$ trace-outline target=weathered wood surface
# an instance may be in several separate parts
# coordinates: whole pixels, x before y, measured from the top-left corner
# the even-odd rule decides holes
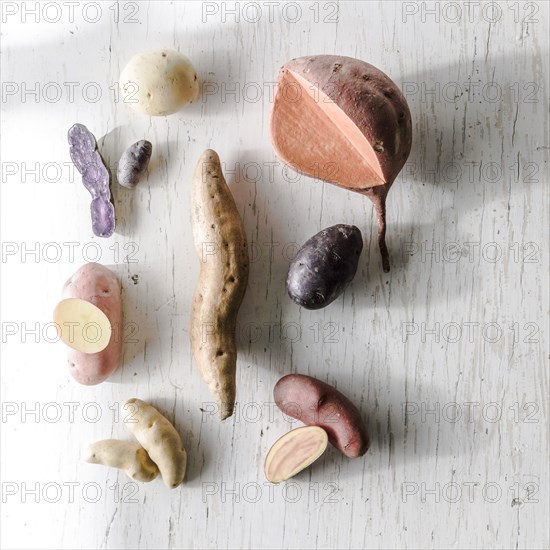
[[[64,3],[50,3],[49,12],[22,15],[36,3],[2,2],[2,291],[2,495],[1,546],[14,548],[548,548],[548,313],[549,3],[538,2],[455,3],[383,2],[270,3],[148,2],[81,3],[72,14]],[[297,175],[277,162],[268,139],[269,100],[280,65],[294,56],[334,52],[364,59],[390,74],[407,96],[415,126],[411,158],[389,194],[388,211],[392,271],[384,275],[376,244],[376,221],[371,203],[363,197]],[[239,317],[238,410],[232,420],[220,424],[191,357],[188,329],[191,300],[199,269],[190,231],[190,181],[196,159],[207,146],[218,150],[247,230],[252,258],[249,286]],[[270,445],[291,426],[272,405],[272,389],[279,376],[292,372],[307,373],[334,384],[360,406],[371,430],[372,448],[363,459],[348,461],[331,448],[314,466],[286,484],[272,488],[265,482],[262,463]],[[108,382],[96,387],[80,387],[67,375],[63,345],[52,342],[47,327],[64,279],[99,252],[98,259],[121,275],[126,316],[125,365]],[[189,450],[188,482],[171,492],[159,480],[139,486],[115,471],[81,462],[80,447],[106,437],[129,437],[115,412],[116,405],[133,396],[149,400],[174,421]],[[356,278],[343,297],[323,311],[300,310],[287,298],[283,281],[295,247],[322,228],[337,223],[355,223],[363,232],[365,247]],[[119,228],[109,240],[92,238],[89,219],[89,197],[70,167],[66,130],[78,120],[100,137],[101,152],[113,166],[124,148],[137,139],[150,139],[154,148],[149,177],[133,191],[114,189]],[[134,52],[157,47],[176,48],[192,59],[202,81],[202,99],[175,116],[153,119],[133,113],[115,94],[119,72]]]

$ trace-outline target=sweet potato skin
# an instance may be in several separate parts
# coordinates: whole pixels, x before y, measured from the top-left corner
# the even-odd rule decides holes
[[[296,170],[307,175],[365,195],[374,203],[378,219],[378,240],[384,273],[390,271],[389,252],[385,241],[386,229],[386,198],[389,190],[410,154],[412,142],[412,120],[406,100],[398,86],[383,72],[362,60],[336,55],[318,55],[292,59],[281,68],[270,120],[271,140],[277,155]],[[317,125],[321,128],[311,136],[310,131]],[[340,138],[346,135],[347,145],[342,145]]]
[[[293,59],[282,67],[281,72],[292,71],[320,89],[327,96],[349,117],[374,147],[386,184],[391,185],[404,165],[409,155],[412,143],[411,116],[406,100],[398,87],[384,72],[364,61],[345,56],[329,55],[319,55]]]
[[[231,192],[224,178],[219,157],[215,151],[209,149],[203,152],[197,163],[193,178],[192,193],[192,222],[195,247],[200,260],[200,276],[193,299],[190,326],[192,352],[203,379],[218,403],[221,419],[224,420],[233,414],[236,394],[236,371],[237,353],[235,335],[237,315],[247,287],[249,268],[248,246],[244,226]]]
[[[274,399],[276,404],[285,414],[302,422],[307,425],[314,425],[322,427],[327,432],[330,443],[338,449],[349,458],[356,458],[365,454],[369,448],[370,442],[367,428],[358,410],[350,400],[333,387],[313,377],[297,374],[291,374],[280,379],[274,387]]]
[[[86,264],[73,274],[63,287],[62,292],[62,298],[79,298],[90,302],[103,311],[110,321],[112,329],[111,338],[106,348],[99,353],[87,354],[68,347],[68,360],[69,372],[78,383],[85,385],[96,385],[107,379],[120,365],[122,357],[122,326],[123,318],[120,281],[112,271],[100,264],[92,262]]]

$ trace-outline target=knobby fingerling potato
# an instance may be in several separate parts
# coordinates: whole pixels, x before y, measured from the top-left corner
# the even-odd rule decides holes
[[[153,462],[145,449],[137,443],[113,439],[106,439],[94,443],[89,446],[86,453],[85,461],[89,463],[103,465],[116,468],[122,470],[133,480],[144,482],[149,482],[156,478],[159,472],[157,465]]]
[[[200,260],[200,275],[193,299],[190,326],[190,336],[193,355],[203,378],[218,403],[222,421],[233,414],[236,392],[236,369],[237,353],[235,335],[237,315],[245,293],[249,271],[249,260],[247,242],[244,226],[232,195],[223,175],[220,160],[216,152],[209,149],[201,155],[195,169],[192,185],[192,222],[195,247]],[[204,250],[214,250],[212,254],[206,254]]]
[[[274,399],[276,404],[285,414],[302,422],[307,425],[313,425],[321,427],[327,432],[330,443],[338,449],[349,458],[356,458],[366,453],[370,444],[367,428],[358,410],[352,402],[338,390],[322,381],[309,376],[297,374],[290,374],[281,378],[274,387]]]
[[[155,407],[137,398],[133,398],[126,401],[122,406],[122,418],[125,426],[134,436],[140,444],[147,452],[152,461],[157,465],[165,485],[169,488],[175,488],[181,484],[185,476],[187,461],[187,454],[181,439],[178,433],[170,421],[163,416]]]
[[[412,141],[412,126],[410,113],[406,100],[398,87],[386,74],[366,62],[348,57],[332,55],[318,55],[292,59],[281,68],[270,120],[272,144],[279,158],[300,172],[368,196],[373,201],[378,217],[378,240],[384,272],[390,271],[389,255],[385,241],[386,223],[386,195],[409,155]]]
[[[60,338],[68,347],[68,360],[69,372],[77,382],[86,385],[93,385],[101,383],[121,365],[123,340],[120,335],[123,319],[120,281],[114,273],[106,267],[98,263],[87,263],[74,273],[63,286],[61,302],[55,308],[53,318],[61,332]]]

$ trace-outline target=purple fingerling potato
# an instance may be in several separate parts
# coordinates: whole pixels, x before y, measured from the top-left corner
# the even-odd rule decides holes
[[[86,166],[82,174],[82,181],[87,190],[89,191],[93,199],[100,197],[104,200],[108,201],[110,200],[109,173],[97,151],[93,156],[91,163]]]
[[[92,196],[91,210],[92,228],[94,234],[99,237],[108,237],[113,234],[115,227],[115,220],[114,207],[111,201],[110,184],[110,174],[97,149],[97,144],[94,136],[83,124],[75,124],[69,129],[68,136],[70,147],[70,156],[75,166],[82,176],[82,183]]]
[[[105,200],[101,197],[96,197],[91,203],[91,207],[92,229],[94,234],[99,237],[108,237],[113,234],[115,227],[115,216],[113,204],[109,201]]]
[[[96,148],[96,140],[92,133],[83,125],[77,123],[72,126],[68,133],[68,140],[71,146],[70,149],[70,155],[73,163],[81,175],[85,169],[92,161],[92,156]]]
[[[128,147],[121,157],[118,166],[117,175],[118,183],[123,186],[133,190],[147,169],[152,153],[152,144],[146,140],[141,140]]]

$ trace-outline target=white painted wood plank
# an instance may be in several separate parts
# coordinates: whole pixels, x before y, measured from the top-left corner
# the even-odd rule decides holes
[[[496,2],[468,8],[461,2],[379,2],[300,2],[261,3],[259,20],[251,2],[126,2],[80,3],[72,16],[62,2],[22,17],[35,3],[2,2],[2,131],[1,154],[2,307],[1,546],[11,548],[548,548],[548,203],[548,97],[548,2]],[[389,194],[388,211],[392,272],[381,272],[373,207],[365,198],[287,171],[276,159],[268,138],[270,94],[280,66],[294,56],[334,52],[365,59],[391,75],[407,96],[414,121],[414,143],[409,161]],[[210,396],[192,361],[188,336],[190,302],[199,271],[190,232],[189,189],[195,161],[206,146],[219,152],[245,223],[253,255],[249,286],[239,317],[238,414],[223,425],[210,412]],[[125,366],[106,383],[96,387],[78,387],[65,371],[63,346],[49,342],[45,329],[65,278],[99,251],[99,259],[122,276],[126,317],[139,331],[125,347]],[[263,461],[270,445],[291,426],[272,405],[272,387],[281,375],[291,372],[307,373],[334,384],[359,405],[372,433],[372,448],[364,458],[349,462],[331,448],[314,466],[283,486],[270,487],[263,478]],[[116,405],[133,395],[152,402],[176,424],[189,450],[188,482],[170,493],[159,480],[139,487],[114,471],[82,463],[78,450],[92,440],[127,436],[115,413]],[[145,138],[155,145],[150,175],[134,192],[116,189],[117,234],[109,240],[94,239],[90,231],[87,194],[71,171],[65,132],[77,120],[103,138],[100,148],[112,165],[128,143]],[[340,222],[357,224],[366,242],[357,277],[341,299],[321,312],[301,310],[287,299],[284,282],[293,247],[324,227]],[[174,47],[192,58],[203,84],[201,100],[175,116],[151,119],[136,115],[114,96],[119,73],[134,52],[157,47]],[[38,325],[38,336],[23,332]]]

